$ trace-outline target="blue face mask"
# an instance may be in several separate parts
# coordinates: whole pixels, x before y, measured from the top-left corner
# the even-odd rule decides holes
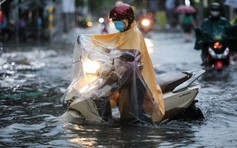
[[[114,21],[115,28],[119,31],[123,31],[125,29],[126,25],[123,21]]]

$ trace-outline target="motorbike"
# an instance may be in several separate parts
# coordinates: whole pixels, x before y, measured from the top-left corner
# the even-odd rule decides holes
[[[161,88],[164,95],[165,111],[165,115],[162,120],[163,121],[169,119],[180,119],[178,118],[185,119],[201,119],[205,118],[201,110],[195,105],[198,101],[197,99],[196,101],[196,96],[197,96],[201,87],[200,88],[200,84],[197,83],[198,78],[202,76],[205,72],[205,70],[195,70],[191,71],[187,71],[176,73],[170,73],[162,75],[160,75],[158,80],[157,83]]]
[[[230,64],[230,47],[229,49],[230,44],[230,40],[228,37],[228,35],[222,34],[213,36],[204,32],[200,29],[195,29],[195,34],[199,41],[200,42],[201,42],[203,47],[202,48],[207,51],[208,55],[207,55],[206,59],[202,59],[207,62],[206,63],[204,66],[209,67],[213,67],[217,70],[220,71],[225,67],[229,66]]]
[[[116,110],[117,106],[112,104],[113,98],[111,98],[121,87],[127,84],[136,73],[133,73],[139,71],[143,66],[138,60],[140,56],[137,50],[122,51],[118,50],[112,50],[104,52],[105,49],[98,49],[91,52],[85,51],[85,53],[79,50],[76,55],[82,60],[78,61],[74,61],[73,72],[74,78],[67,90],[62,99],[63,104],[67,107],[67,111],[59,118],[70,122],[79,124],[92,123],[105,123],[108,121],[104,119],[104,114],[108,108],[111,109],[112,115]],[[198,119],[204,118],[201,110],[195,105],[197,101],[196,98],[200,89],[200,86],[197,82],[198,78],[204,74],[205,70],[194,70],[192,71],[188,71],[177,73],[172,73],[158,76],[157,83],[161,88],[164,95],[165,111],[165,116],[161,119],[164,121],[181,118]],[[78,42],[83,42],[84,45],[87,40],[81,40]]]
[[[154,23],[153,17],[152,14],[147,14],[145,15],[141,15],[138,20],[138,24],[139,28],[144,35],[146,35],[153,29]]]

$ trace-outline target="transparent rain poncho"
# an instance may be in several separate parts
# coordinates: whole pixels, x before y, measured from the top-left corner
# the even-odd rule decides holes
[[[146,56],[142,50],[130,47],[122,48],[128,40],[126,40],[127,34],[125,34],[125,39],[120,32],[119,33],[104,35],[80,35],[74,48],[73,59],[73,72],[72,81],[63,98],[63,101],[68,103],[68,109],[77,111],[79,115],[89,121],[94,121],[99,122],[103,121],[102,112],[107,102],[114,100],[118,105],[121,117],[125,119],[135,118],[140,119],[145,116],[151,118],[153,122],[160,121],[164,114],[163,96],[158,86],[147,81],[147,75],[143,72],[145,66],[152,67],[146,63],[151,59],[142,59]],[[155,81],[153,68],[152,73],[147,70],[148,74],[150,73],[151,80]],[[123,40],[117,40],[118,34]],[[132,39],[140,38],[139,35]],[[131,30],[136,29],[133,25]],[[130,32],[131,36],[134,32]],[[141,41],[137,43],[141,45]]]

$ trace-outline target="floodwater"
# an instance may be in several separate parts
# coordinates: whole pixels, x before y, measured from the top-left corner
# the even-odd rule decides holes
[[[198,102],[197,105],[202,111],[205,117],[205,120],[175,120],[154,126],[130,126],[108,125],[79,125],[57,121],[57,122],[50,121],[65,112],[65,108],[62,107],[60,100],[67,87],[70,83],[73,45],[61,44],[49,44],[45,45],[23,46],[15,47],[13,46],[5,47],[0,59],[0,111],[0,147],[237,147],[237,66],[233,64],[229,67],[220,72],[211,69],[207,71],[203,77],[198,80],[202,87],[197,97]],[[195,69],[203,69],[200,65],[200,52],[193,49],[193,42],[187,43],[183,42],[182,34],[178,33],[153,33],[152,36],[153,49],[151,53],[151,57],[158,76],[169,72],[177,72]]]

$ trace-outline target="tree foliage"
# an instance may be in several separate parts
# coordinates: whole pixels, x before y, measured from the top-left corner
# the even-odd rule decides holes
[[[100,16],[107,15],[111,9],[112,8],[114,7],[117,0],[88,0],[88,3],[89,9],[93,16]]]
[[[106,15],[108,14],[111,9],[115,6],[115,3],[119,0],[88,0],[88,3],[89,9],[93,16]],[[142,0],[121,0],[125,3],[129,3],[128,4],[140,7],[144,4]]]

